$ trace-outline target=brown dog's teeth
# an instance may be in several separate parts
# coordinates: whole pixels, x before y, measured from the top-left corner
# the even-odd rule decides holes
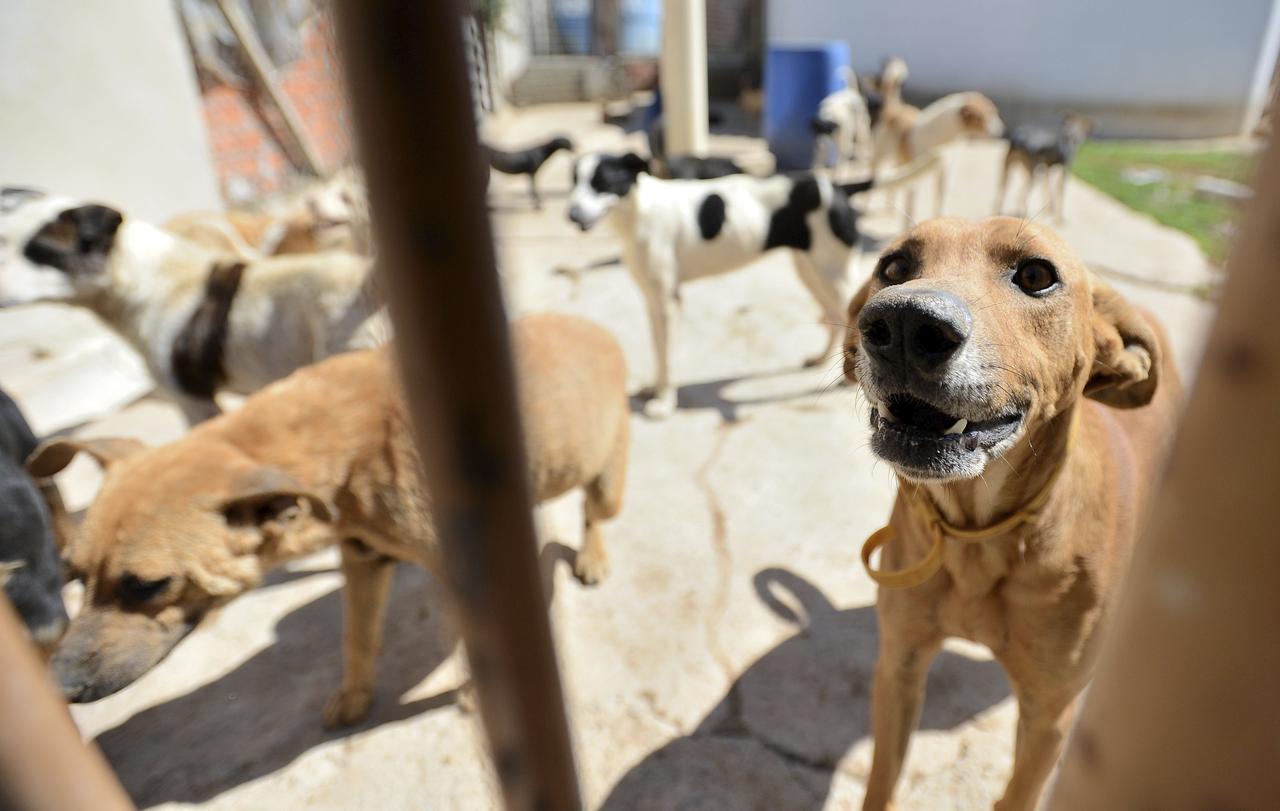
[[[956,435],[961,434],[968,425],[968,421],[964,418],[960,418],[949,428],[944,433],[944,435]]]

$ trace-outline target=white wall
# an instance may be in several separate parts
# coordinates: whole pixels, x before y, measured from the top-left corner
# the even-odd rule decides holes
[[[166,0],[115,0],[89,3],[82,0],[0,0],[0,184],[34,186],[120,205],[128,214],[158,221],[184,210],[221,208],[193,67],[172,4]]]
[[[768,40],[787,43],[844,38],[849,42],[857,71],[875,71],[884,57],[898,55],[908,59],[908,94],[931,97],[958,90],[981,90],[1000,103],[1034,117],[1067,106],[1096,114],[1113,134],[1226,134],[1244,129],[1249,111],[1264,95],[1278,46],[1276,0],[768,0]]]

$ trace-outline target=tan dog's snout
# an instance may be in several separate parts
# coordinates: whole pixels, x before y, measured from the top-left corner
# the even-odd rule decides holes
[[[881,292],[870,300],[859,315],[858,324],[862,344],[873,365],[898,374],[933,377],[943,370],[969,339],[973,329],[973,319],[967,303],[954,294],[943,290],[896,287]]]

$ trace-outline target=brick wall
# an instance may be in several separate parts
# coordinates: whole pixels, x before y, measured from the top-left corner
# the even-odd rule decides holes
[[[288,138],[268,98],[253,92],[253,88],[232,88],[222,84],[202,89],[204,112],[222,195],[229,204],[241,204],[288,187],[290,180],[297,172],[280,143]],[[323,17],[315,17],[306,24],[304,55],[286,68],[277,79],[297,111],[327,173],[341,167],[351,155],[350,123],[341,85],[341,68],[334,53],[332,28]],[[279,140],[272,132],[281,133]]]

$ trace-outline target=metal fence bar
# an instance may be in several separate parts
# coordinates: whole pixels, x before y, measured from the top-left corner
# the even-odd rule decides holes
[[[1273,313],[1280,298],[1280,150],[1271,144],[1255,178],[1256,200],[1245,214],[1242,235],[1233,253],[1221,304],[1166,477],[1155,498],[1152,515],[1126,585],[1122,609],[1078,723],[1049,808],[1059,811],[1082,809],[1274,809],[1280,801],[1280,533],[1276,505],[1280,476],[1280,336]]]
[[[580,801],[551,634],[536,564],[536,546],[506,323],[485,200],[486,170],[479,154],[462,42],[463,6],[459,1],[340,0],[334,6],[354,111],[358,145],[367,176],[383,283],[395,328],[400,366],[445,557],[446,580],[456,601],[461,629],[497,773],[508,809],[577,809]]]
[[[58,695],[7,599],[0,594],[0,711],[0,807],[9,811],[131,811],[134,807],[99,752],[83,744],[63,699]]]

